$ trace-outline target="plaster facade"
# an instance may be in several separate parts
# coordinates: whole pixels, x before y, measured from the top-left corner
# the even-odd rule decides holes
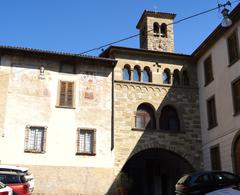
[[[232,31],[237,31],[238,37],[238,47],[240,44],[239,40],[240,34],[240,25],[239,20],[225,32],[209,49],[205,50],[204,54],[200,57],[197,63],[198,74],[199,82],[199,95],[201,119],[203,150],[204,169],[208,170],[212,169],[211,165],[210,148],[219,144],[220,152],[221,166],[223,170],[235,172],[234,165],[234,142],[239,134],[240,128],[240,120],[239,115],[234,115],[233,102],[233,96],[231,84],[235,79],[239,78],[240,74],[240,62],[238,59],[233,65],[229,65],[228,49],[227,44],[227,38],[234,32]],[[211,129],[208,129],[208,124],[207,111],[206,100],[214,94],[216,104],[217,126]],[[211,55],[212,59],[212,65],[214,80],[206,86],[205,83],[204,68],[203,63],[206,58]]]
[[[114,155],[111,149],[112,131],[112,71],[113,67],[104,65],[104,61],[94,65],[86,62],[82,62],[76,63],[76,74],[70,74],[59,71],[60,62],[56,60],[17,56],[2,55],[2,60],[0,74],[3,75],[1,84],[5,86],[1,90],[3,101],[1,107],[2,112],[1,123],[2,127],[0,141],[1,164],[9,164],[26,166],[30,168],[36,179],[35,186],[35,193],[46,194],[93,194],[105,194],[114,177],[112,169],[114,161]],[[45,151],[41,153],[25,152],[26,126],[46,126],[46,135]],[[77,149],[77,128],[96,129],[96,155],[76,155]],[[72,108],[63,108],[58,106],[59,86],[59,81],[70,81],[74,82],[74,87],[73,98],[74,104]],[[44,79],[39,79],[39,70],[40,66],[44,66],[45,70],[44,75]],[[91,90],[92,95],[90,99],[84,95],[87,90]],[[85,187],[97,182],[95,180],[100,181],[93,187]],[[102,178],[100,175],[106,175]]]

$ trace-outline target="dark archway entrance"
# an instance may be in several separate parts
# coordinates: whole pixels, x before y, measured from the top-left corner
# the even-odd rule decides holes
[[[182,174],[194,171],[193,170],[193,167],[183,158],[176,154],[167,150],[161,149],[147,149],[136,154],[127,161],[122,170],[127,173],[129,177],[133,179],[133,185],[130,192],[130,195],[174,195],[174,189],[176,182]]]

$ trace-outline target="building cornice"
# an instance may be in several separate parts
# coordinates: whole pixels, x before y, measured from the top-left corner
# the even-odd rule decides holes
[[[37,49],[29,48],[18,47],[8,46],[0,46],[0,55],[12,55],[19,56],[32,57],[44,59],[49,59],[63,61],[67,61],[76,63],[81,62],[93,64],[98,64],[115,67],[113,66],[115,66],[117,62],[116,60],[107,58],[99,57],[84,55],[68,53],[63,52],[51,51]]]

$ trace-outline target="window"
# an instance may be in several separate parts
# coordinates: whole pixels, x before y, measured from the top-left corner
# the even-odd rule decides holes
[[[212,63],[212,59],[210,55],[204,62],[204,69],[205,81],[205,85],[208,85],[212,80],[213,82],[214,77],[213,79]]]
[[[151,82],[151,75],[150,68],[149,67],[145,67],[143,71],[143,82]]]
[[[182,81],[183,85],[187,86],[188,85],[190,84],[189,79],[188,73],[185,69],[182,74]]]
[[[237,31],[234,31],[229,37],[227,40],[228,47],[229,63],[231,65],[236,62],[239,58],[239,48],[238,44],[239,44],[237,35]]]
[[[74,82],[64,81],[60,81],[59,100],[59,106],[62,107],[73,107],[73,98],[74,86]]]
[[[180,85],[180,79],[179,74],[179,70],[175,69],[177,70],[174,70],[173,75],[173,85]]]
[[[180,130],[180,123],[177,112],[176,111],[172,106],[168,105],[164,107],[163,107],[159,121],[160,125],[160,129],[165,130],[171,130],[176,131]]]
[[[135,127],[139,129],[155,129],[156,125],[154,113],[153,109],[148,105],[146,104],[140,104],[142,105],[138,106],[135,118]]]
[[[220,155],[220,151],[219,146],[215,146],[210,149],[211,164],[212,170],[221,170],[221,164]]]
[[[60,65],[60,72],[74,74],[76,73],[76,66],[73,64],[63,63],[61,64]]]
[[[240,78],[238,79],[234,82],[232,84],[232,90],[233,100],[234,114],[240,114]]]
[[[136,81],[140,81],[141,79],[140,67],[139,66],[135,66],[133,72],[133,80]]]
[[[123,80],[131,80],[131,76],[130,67],[129,65],[125,65],[123,69]]]
[[[214,96],[210,98],[207,101],[207,107],[208,123],[208,128],[210,129],[216,126],[217,126],[217,117],[216,113],[215,100]]]
[[[96,147],[96,130],[92,129],[80,129],[80,127],[77,131],[77,155],[95,155],[96,153],[95,149]]]
[[[161,37],[167,37],[167,25],[164,23],[162,23],[161,26]]]
[[[24,151],[26,152],[41,153],[45,152],[46,134],[46,127],[34,126],[28,126],[26,127],[25,142],[25,149]]]
[[[171,81],[170,76],[170,70],[169,69],[165,69],[162,76],[163,76],[163,83],[166,84],[170,84],[170,79]]]
[[[153,25],[153,31],[155,35],[159,35],[159,25],[156,21]]]

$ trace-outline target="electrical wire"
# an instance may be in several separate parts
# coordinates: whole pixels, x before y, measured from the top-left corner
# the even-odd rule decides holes
[[[214,8],[198,13],[185,18],[179,20],[171,23],[166,24],[167,26],[170,25],[177,24],[184,21],[192,18],[195,17],[202,15],[215,10],[218,9],[222,8],[220,7],[225,7],[225,6],[233,4],[240,1],[240,0],[236,0],[234,1],[229,2],[231,1],[229,1],[224,4],[218,4],[218,6]],[[108,46],[110,46],[117,43],[125,41],[131,39],[140,35],[140,33],[134,35],[132,35],[128,37],[120,39],[121,40],[117,40],[106,44],[89,50],[79,53],[79,55],[82,55],[93,51],[102,49]],[[149,30],[149,31],[146,32],[150,32],[154,30],[152,29]]]

